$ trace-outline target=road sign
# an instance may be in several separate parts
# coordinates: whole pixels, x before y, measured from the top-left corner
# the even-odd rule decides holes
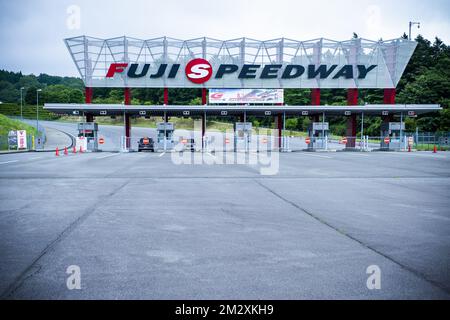
[[[44,137],[40,136],[37,136],[35,139],[35,148],[36,150],[40,150],[44,149]]]
[[[99,138],[99,142],[98,140],[99,144],[104,144],[105,141],[103,137]]]
[[[87,149],[87,139],[84,138],[86,137],[81,136],[80,137],[76,137],[76,150],[80,150],[86,151]]]
[[[384,139],[384,143],[387,144],[391,143],[390,142],[390,138],[389,137],[385,137]]]
[[[409,146],[413,146],[414,142],[414,138],[411,136],[409,137],[408,138],[408,144]]]
[[[340,144],[347,144],[347,140],[348,141],[346,137],[343,137],[340,142],[342,143]]]
[[[311,142],[310,137],[306,137],[305,139],[305,143],[308,144],[312,143]]]
[[[229,144],[230,142],[231,141],[227,138],[225,138],[225,144]]]

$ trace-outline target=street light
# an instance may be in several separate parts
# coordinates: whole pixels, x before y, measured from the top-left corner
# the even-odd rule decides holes
[[[409,39],[410,41],[412,37],[411,34],[411,30],[412,26],[417,25],[417,28],[420,29],[420,22],[414,22],[410,21],[409,24]]]
[[[23,121],[23,90],[26,88],[22,87],[20,89],[21,106],[21,118]]]
[[[38,106],[39,92],[43,91],[41,90],[43,89],[37,89],[36,92],[36,98],[37,96],[36,105],[36,117],[37,129],[38,134],[39,132],[39,121]]]

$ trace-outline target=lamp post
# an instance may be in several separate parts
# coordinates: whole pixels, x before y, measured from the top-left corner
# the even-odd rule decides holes
[[[36,104],[36,116],[37,130],[39,134],[39,119],[38,106],[39,92],[43,91],[41,90],[43,89],[37,89],[36,92],[36,99],[37,97]]]
[[[26,88],[22,87],[20,89],[21,108],[21,118],[23,121],[23,90]]]
[[[420,29],[420,22],[414,22],[410,21],[409,24],[409,39],[410,41],[412,37],[411,34],[411,30],[412,26],[417,25],[417,28]]]

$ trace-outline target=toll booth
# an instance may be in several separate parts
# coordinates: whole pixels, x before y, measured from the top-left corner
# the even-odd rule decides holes
[[[252,132],[252,123],[250,122],[236,122],[234,125],[234,151],[248,151],[251,142]]]
[[[94,122],[85,122],[83,123],[78,123],[78,138],[82,137],[87,140],[86,141],[86,149],[89,151],[94,151],[92,152],[98,151],[98,124]]]
[[[400,150],[404,142],[404,137],[401,136],[403,131],[405,133],[405,122],[387,122],[381,124],[381,135],[380,150]]]
[[[161,123],[157,123],[157,134],[156,149],[159,150],[170,150],[174,148],[174,136],[173,138],[175,128],[174,123],[166,122],[159,122]]]
[[[308,150],[323,149],[327,149],[328,143],[329,127],[329,123],[327,122],[313,122],[309,125],[308,130],[308,135],[310,138],[310,142],[308,145]]]

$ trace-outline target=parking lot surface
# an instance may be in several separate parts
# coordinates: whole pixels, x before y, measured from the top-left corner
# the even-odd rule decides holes
[[[446,153],[356,153],[352,152],[316,153],[295,152],[279,154],[279,171],[272,175],[262,175],[256,164],[208,164],[208,158],[221,156],[204,153],[199,164],[174,164],[172,153],[116,153],[100,152],[55,156],[52,152],[0,155],[0,290],[2,298],[17,299],[266,299],[449,299],[450,292],[450,155]],[[81,271],[81,290],[68,290],[66,269],[72,265],[79,266]],[[366,284],[369,275],[366,271],[373,264],[381,269],[381,290],[369,290]]]

